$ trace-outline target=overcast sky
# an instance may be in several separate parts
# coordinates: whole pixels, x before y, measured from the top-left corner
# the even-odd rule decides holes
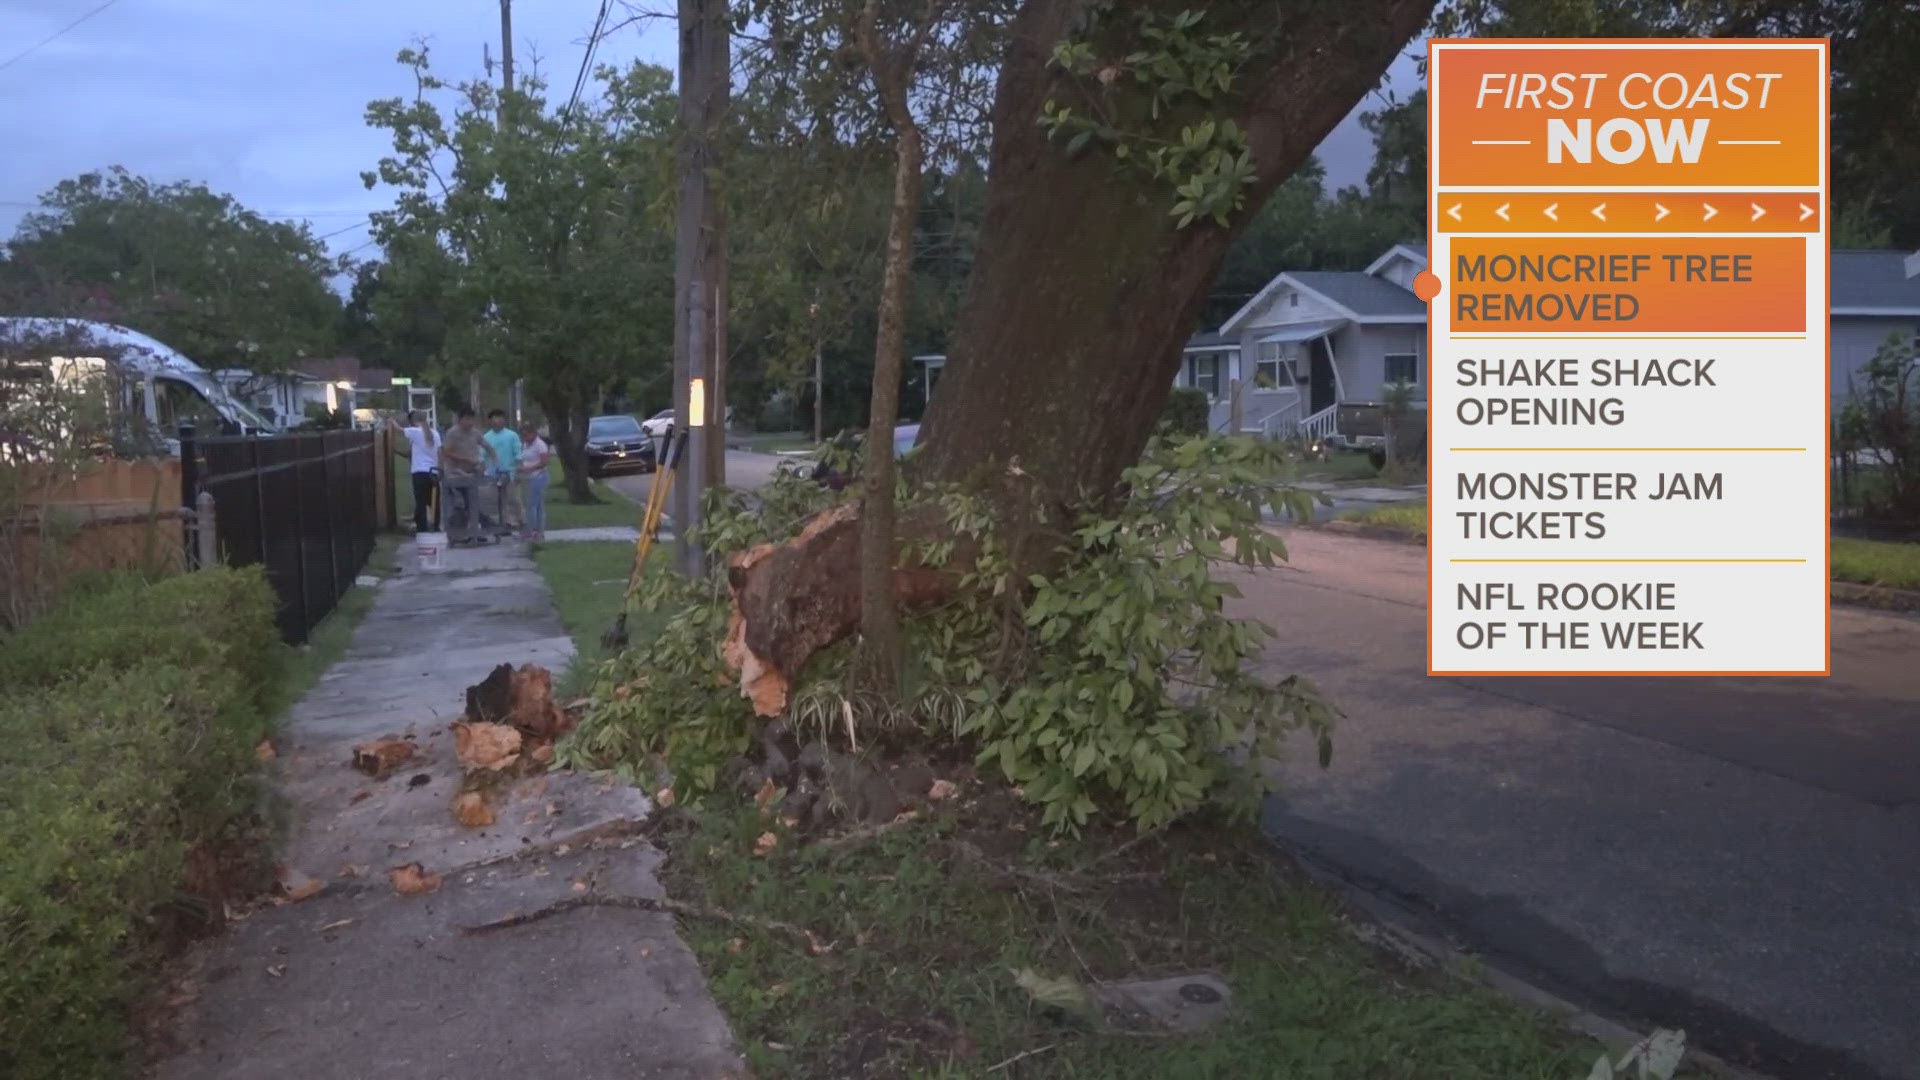
[[[495,0],[0,0],[0,187],[0,238],[9,237],[40,194],[64,178],[118,164],[157,181],[198,180],[269,216],[308,220],[334,251],[370,253],[364,215],[388,201],[384,189],[365,190],[358,177],[389,147],[384,137],[362,123],[368,100],[411,92],[407,72],[393,61],[397,50],[422,37],[433,51],[436,70],[455,78],[480,75],[484,46],[498,56],[499,10]],[[521,0],[513,10],[516,65],[537,61],[551,81],[570,85],[598,5],[594,0]],[[672,23],[658,20],[621,31],[600,46],[599,61],[617,63],[638,58],[672,67],[675,50]],[[1370,139],[1358,124],[1357,109],[1320,148],[1333,187],[1362,182],[1371,154]],[[1402,97],[1418,84],[1413,61],[1404,57],[1388,75]]]

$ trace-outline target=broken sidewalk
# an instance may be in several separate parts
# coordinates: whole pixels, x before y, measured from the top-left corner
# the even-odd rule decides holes
[[[320,1080],[389,1076],[475,1080],[525,1076],[717,1078],[744,1075],[727,1026],[669,915],[628,908],[590,906],[480,937],[462,931],[588,893],[659,899],[658,853],[635,833],[653,807],[642,791],[569,772],[507,778],[488,791],[489,824],[466,827],[452,811],[463,781],[450,724],[464,712],[463,693],[503,661],[561,668],[572,653],[543,582],[518,544],[446,553],[444,572],[406,571],[385,581],[346,655],[294,709],[276,739],[278,779],[294,815],[283,858],[291,873],[322,883],[311,898],[258,910],[203,946],[187,965],[172,1053],[155,1068],[160,1080],[221,1080],[292,1074]],[[356,747],[387,736],[410,742],[414,750],[389,752],[377,779],[353,768]],[[389,872],[408,866],[403,894]]]

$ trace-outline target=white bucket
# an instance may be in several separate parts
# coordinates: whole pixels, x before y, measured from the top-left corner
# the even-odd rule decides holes
[[[416,546],[419,568],[424,571],[439,570],[442,565],[442,555],[446,547],[447,539],[445,533],[421,533],[416,535]]]

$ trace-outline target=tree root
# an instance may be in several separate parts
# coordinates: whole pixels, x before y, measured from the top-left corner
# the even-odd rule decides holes
[[[565,898],[541,908],[462,928],[464,934],[477,935],[527,925],[569,911],[585,907],[612,907],[662,913],[718,921],[794,938],[802,943],[809,954],[817,956],[832,952],[832,944],[823,942],[811,931],[787,922],[732,912],[715,906],[689,903],[670,899],[590,893]]]

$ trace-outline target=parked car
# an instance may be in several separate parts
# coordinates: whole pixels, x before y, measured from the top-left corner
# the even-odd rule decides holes
[[[664,439],[672,436],[675,422],[675,410],[670,408],[660,411],[638,425],[647,437],[654,439]]]
[[[1366,451],[1376,469],[1385,465],[1386,408],[1381,402],[1351,402],[1341,404],[1336,415],[1336,434],[1329,436],[1326,443],[1331,449]],[[1425,458],[1427,419],[1425,403],[1415,403],[1395,424],[1397,454],[1401,460],[1410,464],[1422,462]]]
[[[652,472],[656,465],[656,451],[653,439],[649,437],[642,424],[630,416],[616,415],[596,417],[590,420],[585,448],[589,475],[596,477],[623,471]]]
[[[661,411],[641,423],[641,428],[650,438],[659,439],[670,438],[674,433],[676,421],[676,411],[670,408]],[[725,424],[730,427],[733,423],[734,411],[730,405],[725,411]]]

